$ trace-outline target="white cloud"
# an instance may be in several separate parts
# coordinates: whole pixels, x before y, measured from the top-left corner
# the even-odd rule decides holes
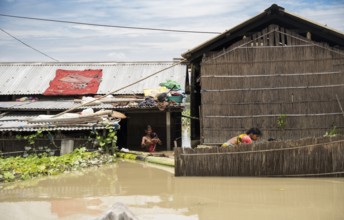
[[[128,57],[122,52],[112,52],[107,55],[107,56],[111,58],[112,60],[123,61],[128,60]]]
[[[262,12],[275,2],[283,7],[288,11],[321,24],[327,24],[328,27],[344,31],[344,4],[339,1],[321,4],[322,1],[296,0],[283,1],[279,0],[275,1],[269,0],[263,2],[259,0],[250,0],[246,1],[238,0],[214,0],[210,2],[203,0],[170,1],[166,0],[152,1],[142,1],[134,0],[130,1],[118,0],[105,1],[97,0],[76,0],[72,1],[66,0],[54,1],[42,0],[10,1],[5,6],[0,8],[0,13],[65,20],[113,25],[189,30],[210,31],[222,32],[229,29]],[[216,35],[160,32],[78,25],[6,18],[0,17],[0,26],[18,38],[56,58],[66,61],[76,61],[106,59],[113,61],[116,59],[121,60],[170,60],[174,57],[178,57],[182,53],[214,37]],[[25,61],[25,59],[47,59],[27,48],[9,37],[0,34],[1,43],[0,60],[5,61]]]
[[[307,8],[301,11],[300,12],[302,16],[303,17],[312,21],[313,22],[323,25],[327,25],[328,27],[336,29],[342,32],[344,32],[344,22],[343,24],[344,16],[344,5],[340,6],[318,6],[312,9]]]

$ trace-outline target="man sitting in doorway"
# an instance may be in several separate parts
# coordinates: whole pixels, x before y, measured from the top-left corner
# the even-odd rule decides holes
[[[145,131],[145,136],[142,137],[141,146],[143,148],[144,148],[150,152],[154,152],[157,144],[161,145],[161,141],[158,137],[158,135],[154,132],[153,131],[152,127],[149,125],[148,125]]]
[[[250,128],[245,134],[241,134],[230,139],[226,142],[222,144],[222,147],[230,147],[244,143],[246,144],[250,144],[257,140],[262,135],[261,131],[257,128]]]

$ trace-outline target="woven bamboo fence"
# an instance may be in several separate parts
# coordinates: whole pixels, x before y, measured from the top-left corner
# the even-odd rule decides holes
[[[259,176],[282,177],[343,176],[344,176],[344,136],[337,136],[335,137],[309,138],[296,140],[269,142],[247,145],[242,145],[230,148],[213,147],[209,148],[179,148],[175,149],[175,176]]]
[[[335,126],[341,134],[344,128],[344,114],[339,105],[344,106],[344,52],[323,44],[316,43],[306,38],[276,25],[272,25],[262,31],[246,37],[223,51],[212,52],[204,55],[201,65],[201,129],[202,143],[209,144],[219,144],[234,136],[239,134],[251,127],[258,127],[263,131],[265,138],[272,137],[284,140],[320,136]],[[281,115],[285,115],[286,126],[282,129],[277,126],[277,120]]]

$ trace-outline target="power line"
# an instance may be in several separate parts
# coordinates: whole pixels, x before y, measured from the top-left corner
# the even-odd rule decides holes
[[[221,34],[220,32],[216,32],[196,31],[181,30],[171,29],[152,28],[140,27],[129,26],[111,25],[99,24],[91,23],[79,22],[62,20],[50,19],[39,18],[31,17],[18,16],[12,15],[0,14],[0,16],[7,17],[22,19],[34,20],[51,22],[62,23],[74,24],[92,26],[106,27],[115,28],[129,29],[144,30],[154,31],[173,32],[189,33],[200,34]]]
[[[17,38],[11,34],[7,32],[1,28],[0,29],[0,30],[16,40],[28,47],[34,50],[47,57],[57,62],[59,62],[59,60],[55,59],[54,58],[39,50],[31,46]]]

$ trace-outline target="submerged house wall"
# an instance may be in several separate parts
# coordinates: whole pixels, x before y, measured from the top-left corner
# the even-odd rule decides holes
[[[344,106],[344,34],[328,27],[317,24],[293,14],[287,12],[283,7],[274,4],[261,13],[186,52],[182,56],[188,60],[191,71],[191,116],[200,117],[199,121],[193,120],[191,124],[191,137],[194,141],[199,138],[201,143],[219,145],[231,137],[239,134],[252,127],[259,127],[263,131],[264,139],[272,138],[283,139],[296,139],[301,137],[320,136],[331,130],[343,134],[343,112],[339,106]]]
[[[201,129],[204,143],[220,143],[226,141],[229,137],[240,133],[252,127],[257,127],[262,130],[266,138],[293,139],[310,136],[321,136],[335,126],[340,132],[344,127],[343,114],[338,103],[344,103],[344,52],[330,47],[325,44],[319,44],[276,25],[271,25],[267,29],[257,32],[233,45],[227,49],[219,52],[206,53],[201,63],[201,82],[202,88],[201,93],[202,105],[201,109],[202,121]]]

